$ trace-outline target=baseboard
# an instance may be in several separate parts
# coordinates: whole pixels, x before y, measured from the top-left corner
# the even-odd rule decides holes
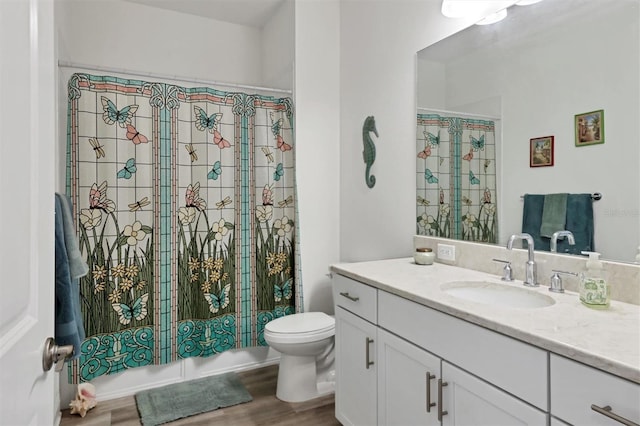
[[[121,390],[99,394],[99,401],[105,401],[113,399],[135,395],[138,392],[185,381],[200,377],[205,377],[235,371],[233,372],[238,372],[250,370],[277,364],[279,363],[280,357],[276,356],[265,360],[245,363],[229,367],[205,371],[197,377],[190,377],[188,378],[183,376],[166,380],[157,381],[150,383],[148,382],[138,386],[131,386]]]
[[[263,361],[247,363],[225,368],[209,370],[202,373],[199,377],[206,377],[219,374],[223,374],[229,372],[240,372],[269,366],[277,364],[280,362],[280,356],[275,357],[267,359]]]

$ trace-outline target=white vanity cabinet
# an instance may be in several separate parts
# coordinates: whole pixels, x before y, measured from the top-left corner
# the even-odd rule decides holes
[[[334,275],[333,290],[337,305],[336,312],[336,418],[344,425],[484,425],[548,425],[548,375],[547,352],[408,300],[339,275]],[[373,303],[374,309],[361,305],[363,300]]]
[[[378,425],[439,425],[438,415],[437,382],[441,377],[440,370],[441,360],[428,352],[382,329],[378,329]]]
[[[617,425],[624,424],[624,419],[640,425],[640,385],[551,353],[550,359],[551,395],[551,414],[555,417],[573,425]],[[597,412],[598,407],[605,412]],[[620,416],[618,420],[611,417]]]
[[[335,349],[336,382],[335,391],[335,416],[344,426],[372,426],[377,424],[377,379],[378,363],[376,359],[377,331],[375,324],[377,317],[377,290],[371,287],[335,274],[333,281],[333,295],[337,305],[335,313],[336,326]]]
[[[409,341],[441,359],[441,374],[434,380],[436,416],[442,418],[442,425],[546,425],[548,385],[547,376],[547,352],[392,294],[380,291],[378,295],[378,326]],[[401,389],[389,389],[390,394]],[[392,425],[405,423],[378,423]]]
[[[334,298],[336,305],[336,417],[345,425],[373,426],[454,425],[534,425],[557,426],[640,425],[640,384],[638,380],[638,331],[640,308],[617,301],[609,311],[594,311],[583,307],[574,294],[552,295],[555,304],[548,308],[523,310],[468,301],[443,291],[443,286],[454,281],[495,281],[494,277],[478,271],[436,263],[428,268],[416,267],[411,258],[332,265]],[[530,291],[547,294],[545,288]]]
[[[380,328],[378,334],[378,425],[439,425],[441,420],[443,425],[507,426],[519,424],[534,425],[546,425],[547,414],[531,406],[420,348]]]

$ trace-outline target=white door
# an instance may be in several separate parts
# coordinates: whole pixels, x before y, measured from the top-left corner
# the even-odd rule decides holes
[[[442,363],[443,397],[441,402],[443,411],[442,426],[510,426],[517,425],[544,426],[548,425],[547,414],[511,395],[466,372],[443,361]]]
[[[440,359],[412,344],[379,328],[377,335],[378,359],[378,424],[391,426],[416,425],[440,425],[438,418],[437,380],[441,378],[440,373]]]
[[[54,295],[54,211],[55,83],[53,0],[0,0],[0,243],[2,248],[0,256],[0,425],[53,425],[57,411],[54,405],[54,372],[43,372],[42,357],[45,338],[53,335]]]
[[[338,306],[335,313],[336,327],[336,380],[335,399],[336,417],[344,426],[371,426],[377,424],[377,384],[376,335],[377,327]]]

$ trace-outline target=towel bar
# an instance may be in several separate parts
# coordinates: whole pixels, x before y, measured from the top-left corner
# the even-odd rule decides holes
[[[602,194],[598,192],[591,194],[591,196],[592,200],[596,201],[601,199],[602,198]],[[520,199],[524,199],[524,195],[522,195],[521,194]]]

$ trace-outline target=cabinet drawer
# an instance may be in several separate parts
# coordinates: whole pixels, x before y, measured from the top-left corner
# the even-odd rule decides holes
[[[546,351],[416,303],[385,292],[379,292],[379,326],[388,330],[483,379],[545,411],[548,406],[548,356]]]
[[[640,385],[574,361],[552,354],[550,361],[551,391],[551,411],[552,415],[572,424],[579,425],[613,425],[619,423],[591,409],[592,404],[601,407],[610,406],[613,413],[636,423],[640,424]]]
[[[334,273],[333,280],[333,297],[336,305],[340,306],[376,325],[377,320],[377,289],[346,277]]]

